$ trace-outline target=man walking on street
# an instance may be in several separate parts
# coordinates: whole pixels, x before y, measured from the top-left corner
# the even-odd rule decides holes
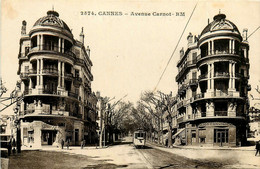
[[[64,144],[64,140],[62,138],[61,143],[61,147],[63,150]]]
[[[70,139],[68,137],[67,142],[67,149],[69,150]]]
[[[260,140],[256,143],[256,147],[254,148],[256,148],[256,152],[255,156],[257,156],[257,153],[260,153]]]

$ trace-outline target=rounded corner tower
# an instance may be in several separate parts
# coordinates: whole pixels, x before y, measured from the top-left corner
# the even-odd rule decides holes
[[[245,144],[246,140],[248,105],[248,92],[251,88],[248,84],[249,74],[249,59],[248,54],[249,46],[246,35],[241,35],[236,25],[232,22],[226,19],[226,15],[221,13],[214,16],[213,21],[206,26],[198,37],[193,42],[191,33],[188,38],[188,48],[185,52],[181,52],[181,58],[177,65],[179,72],[176,78],[179,88],[178,92],[177,115],[177,126],[186,130],[186,145],[215,146],[236,146]]]
[[[18,56],[19,62],[18,74],[22,81],[21,89],[24,94],[24,98],[20,108],[20,113],[22,136],[22,144],[29,147],[39,147],[43,145],[60,145],[61,140],[65,141],[70,140],[70,144],[75,145],[80,145],[80,140],[85,139],[87,143],[93,143],[96,136],[96,104],[97,100],[92,98],[94,97],[91,90],[91,83],[93,80],[93,76],[91,72],[92,63],[89,56],[89,51],[85,49],[84,42],[75,40],[69,27],[59,16],[58,12],[52,10],[47,12],[47,16],[42,17],[37,20],[27,35],[26,33],[26,21],[23,21],[21,34],[19,54]]]

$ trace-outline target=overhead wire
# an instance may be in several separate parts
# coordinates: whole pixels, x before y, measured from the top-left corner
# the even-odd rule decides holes
[[[199,2],[197,2],[193,9],[193,10],[185,26],[179,39],[176,45],[174,50],[171,55],[162,73],[157,83],[155,89],[154,87],[154,92],[155,92],[157,88],[161,81],[162,77],[163,77],[166,70],[171,60],[172,59],[175,52],[177,48],[184,33],[187,27],[189,22],[190,22],[191,17],[192,17],[198,3]]]
[[[248,36],[247,39],[255,33],[260,27],[260,26]]]

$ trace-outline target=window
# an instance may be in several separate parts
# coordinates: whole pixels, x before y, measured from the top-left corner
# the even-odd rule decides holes
[[[192,53],[192,64],[196,63],[197,52],[193,52],[195,53]]]
[[[25,47],[25,57],[29,52],[29,47]]]
[[[26,74],[27,73],[29,72],[29,66],[25,66],[24,69]]]
[[[80,77],[79,74],[79,70],[75,69],[75,77]]]

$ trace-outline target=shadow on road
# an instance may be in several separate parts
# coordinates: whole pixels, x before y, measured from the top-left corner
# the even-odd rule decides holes
[[[154,148],[147,146],[143,146],[145,147],[136,147],[136,149],[152,149]]]

